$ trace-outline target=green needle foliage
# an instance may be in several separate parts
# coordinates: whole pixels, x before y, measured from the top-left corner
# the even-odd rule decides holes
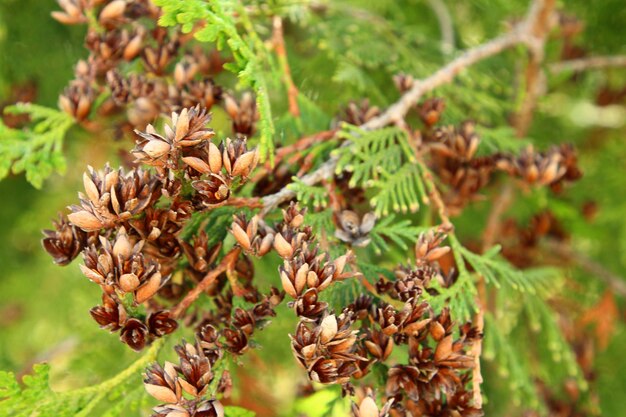
[[[66,162],[63,152],[63,143],[67,132],[74,124],[74,120],[64,112],[29,103],[21,103],[5,108],[6,114],[27,114],[33,122],[33,127],[22,129],[12,129],[0,122],[0,179],[4,178],[10,173],[16,174],[25,173],[27,179],[35,188],[41,188],[45,179],[55,172],[62,174],[66,171]]]

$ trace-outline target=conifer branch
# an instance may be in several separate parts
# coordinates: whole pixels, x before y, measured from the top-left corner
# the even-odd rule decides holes
[[[514,119],[514,124],[516,131],[518,137],[524,137],[529,129],[531,123],[534,110],[538,99],[541,94],[545,84],[545,75],[542,68],[545,54],[545,44],[551,28],[553,24],[553,17],[555,5],[555,0],[544,0],[534,3],[530,16],[535,17],[533,24],[529,26],[533,40],[528,46],[529,60],[524,73],[525,85],[525,90],[522,102],[518,113]]]
[[[547,67],[552,74],[558,74],[562,72],[569,71],[577,72],[582,71],[596,69],[602,69],[616,67],[626,67],[626,56],[621,55],[619,56],[600,56],[577,59],[563,61],[551,64]]]
[[[241,250],[239,247],[235,247],[225,255],[220,263],[217,267],[207,273],[203,279],[171,310],[172,316],[176,318],[181,317],[184,313],[203,292],[207,290],[212,283],[218,278],[218,276],[225,272],[232,267]]]
[[[319,167],[318,169],[311,173],[302,177],[301,182],[306,185],[313,185],[331,177],[334,173],[336,165],[338,160],[335,158],[331,158]],[[265,215],[281,204],[292,199],[296,196],[296,192],[286,187],[274,194],[266,196],[263,199],[264,206],[260,213],[261,217]]]
[[[299,92],[292,79],[290,67],[288,61],[283,32],[283,27],[282,18],[278,15],[273,17],[272,23],[273,31],[273,45],[280,65],[283,72],[283,77],[288,96],[289,112],[296,118],[300,117],[300,111],[297,100]]]
[[[235,207],[245,207],[254,209],[255,208],[264,208],[259,197],[231,197],[226,201],[225,205]]]
[[[494,203],[487,219],[486,227],[483,235],[482,252],[484,253],[494,245],[496,237],[500,229],[501,219],[502,216],[512,201],[513,190],[509,182],[503,188]],[[476,339],[472,347],[472,353],[474,360],[474,364],[472,382],[474,402],[477,407],[482,407],[482,395],[480,387],[483,381],[481,369],[481,362],[483,339],[482,337]],[[485,314],[487,310],[487,291],[485,278],[479,274],[477,284],[477,306],[478,310],[474,320],[474,324],[479,332],[484,333]]]
[[[278,148],[275,155],[275,164],[278,165],[287,155],[305,150],[316,143],[324,141],[333,139],[337,131],[336,129],[318,132],[312,135],[306,136],[300,139],[295,143]]]
[[[550,7],[552,0],[535,0],[531,5],[527,18],[510,32],[481,45],[468,50],[424,80],[415,82],[412,88],[402,95],[399,101],[388,108],[385,112],[359,127],[364,130],[374,130],[401,121],[412,107],[416,104],[425,93],[429,92],[442,85],[450,82],[463,70],[481,61],[518,45],[525,45],[531,49],[537,49],[540,41],[536,36],[537,27],[544,27],[538,24],[538,20],[547,19],[545,9]],[[315,171],[301,178],[304,184],[313,185],[333,175],[339,158],[332,157]],[[295,197],[295,192],[285,188],[276,193],[263,198],[264,207],[260,214],[265,215],[279,205]]]
[[[427,0],[428,3],[438,20],[441,33],[441,49],[444,54],[449,54],[453,52],[455,47],[454,44],[454,25],[449,11],[444,1],[442,0]]]

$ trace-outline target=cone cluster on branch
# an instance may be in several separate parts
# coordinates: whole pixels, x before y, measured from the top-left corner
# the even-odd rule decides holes
[[[154,167],[155,171],[134,168],[127,172],[123,169],[114,170],[107,165],[102,172],[90,167],[83,177],[84,193],[79,193],[80,205],[70,206],[71,213],[54,223],[55,230],[46,230],[43,245],[58,265],[67,265],[82,252],[85,265],[81,265],[82,273],[103,290],[102,304],[91,309],[91,315],[100,326],[114,332],[119,330],[121,340],[137,351],[156,338],[173,332],[177,327],[177,321],[168,310],[173,301],[180,299],[185,288],[201,279],[218,259],[220,246],[209,246],[206,233],[200,232],[192,243],[180,239],[180,235],[193,213],[226,203],[230,193],[244,182],[257,163],[258,155],[256,149],[248,149],[245,138],[228,139],[219,145],[213,144],[214,132],[206,127],[210,118],[205,110],[195,106],[173,114],[171,125],[165,125],[163,134],[159,134],[150,124],[145,132],[137,132],[137,146],[133,152],[139,162]],[[271,307],[257,296],[259,305],[251,316],[252,324],[272,314]],[[180,259],[183,255],[190,264],[181,269]],[[237,267],[234,273],[246,276],[245,268]],[[182,271],[184,280],[171,279]]]
[[[424,124],[429,128],[423,134],[419,134],[423,141],[423,145],[430,155],[432,169],[446,186],[443,193],[444,202],[451,214],[459,214],[467,204],[482,198],[480,191],[495,181],[494,177],[498,172],[502,172],[521,181],[529,186],[548,186],[555,192],[562,190],[564,183],[574,181],[580,178],[582,174],[577,165],[577,158],[574,148],[568,144],[554,146],[543,152],[539,152],[530,147],[522,150],[519,155],[499,152],[478,155],[481,140],[475,129],[475,123],[468,121],[463,123],[458,127],[437,127],[424,119]],[[430,120],[438,120],[440,116],[433,116],[433,112],[440,112],[444,109],[442,105],[435,111],[431,105]],[[419,109],[429,106],[428,101]]]
[[[355,253],[370,245],[379,220],[367,205],[367,187],[351,187],[349,173],[335,173],[325,180],[335,232],[316,236],[305,212],[293,201],[281,201],[282,218],[276,220],[277,209],[265,214],[265,196],[282,191],[297,171],[299,177],[313,168],[319,155],[314,152],[301,159],[301,147],[286,153],[277,167],[265,166],[260,176],[252,175],[260,160],[257,149],[251,147],[260,117],[255,97],[247,91],[238,98],[212,80],[226,62],[219,54],[192,44],[190,34],[157,26],[161,11],[148,0],[58,0],[63,10],[52,15],[63,24],[87,24],[85,43],[90,56],[75,66],[75,76],[59,99],[59,107],[86,127],[103,117],[123,113],[119,130],[134,135],[136,143],[130,154],[135,159],[129,169],[87,168],[78,202],[44,234],[43,246],[58,265],[67,265],[82,253],[81,272],[102,290],[102,303],[90,309],[91,316],[104,329],[119,333],[120,340],[136,351],[183,325],[196,329],[195,341],[175,346],[178,363],[154,364],[146,370],[144,381],[147,392],[162,404],[154,408],[154,417],[224,417],[224,409],[218,397],[228,397],[233,382],[221,365],[225,355],[237,358],[255,347],[254,336],[276,316],[276,307],[286,299],[298,322],[288,340],[295,360],[311,383],[341,385],[343,394],[353,396],[351,411],[355,417],[424,416],[476,417],[484,415],[471,387],[473,369],[477,362],[471,348],[482,339],[482,330],[469,323],[455,322],[448,307],[436,307],[429,300],[454,285],[460,265],[442,266],[454,256],[444,243],[451,230],[447,214],[458,214],[503,173],[517,179],[525,186],[548,186],[558,193],[566,182],[580,178],[575,149],[567,144],[541,151],[529,147],[518,153],[486,152],[473,122],[467,121],[457,126],[440,126],[446,102],[434,96],[414,106],[415,113],[406,120],[394,120],[411,138],[410,148],[434,177],[430,197],[441,197],[439,211],[444,224],[418,235],[411,261],[396,266],[392,274],[377,274],[373,284],[360,272]],[[547,214],[536,217],[528,231],[514,226],[502,232],[511,232],[524,250],[535,246],[538,237],[556,234],[556,221]],[[381,115],[381,110],[366,100],[349,102],[335,119],[360,127]],[[282,260],[270,289],[261,291],[252,257],[264,257],[273,251]],[[219,141],[209,125],[212,107],[220,105],[230,120],[233,137]],[[338,306],[332,302],[332,287],[354,284],[369,289]],[[410,90],[417,81],[402,73],[393,79],[401,93]],[[322,140],[335,140],[331,146],[345,146],[333,125]],[[210,215],[229,208],[242,208],[228,213],[227,221]],[[252,198],[239,197],[248,181],[253,183]],[[155,121],[163,115],[172,117],[160,129]],[[211,302],[199,307],[193,301],[205,295]],[[99,96],[108,98],[95,109]],[[420,129],[411,128],[414,117]],[[518,265],[528,260],[520,255]]]
[[[126,121],[119,127],[129,132],[133,129],[142,129],[158,117],[199,105],[208,110],[216,104],[223,105],[232,122],[234,135],[252,136],[256,130],[258,115],[254,96],[245,92],[240,100],[229,94],[225,94],[222,88],[214,83],[213,77],[222,71],[225,61],[217,51],[208,51],[190,41],[192,36],[183,34],[180,30],[170,30],[157,25],[162,11],[149,0],[58,0],[62,10],[51,13],[58,22],[68,25],[87,25],[85,45],[89,51],[88,59],[77,62],[74,78],[59,98],[59,107],[80,122],[92,121],[104,116],[126,111]],[[94,115],[93,108],[97,98],[106,92],[111,94]],[[138,72],[128,72],[127,68],[134,66],[142,69]]]

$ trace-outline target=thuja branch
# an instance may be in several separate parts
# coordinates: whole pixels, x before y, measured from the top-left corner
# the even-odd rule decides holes
[[[147,351],[137,360],[128,367],[113,377],[99,384],[83,388],[63,392],[49,397],[47,403],[58,403],[55,407],[48,409],[46,404],[33,404],[35,407],[34,412],[45,410],[58,410],[58,405],[62,404],[79,403],[81,398],[87,401],[83,407],[75,414],[78,417],[92,415],[92,412],[99,403],[117,387],[122,385],[130,378],[137,375],[140,372],[151,362],[156,360],[158,353],[165,343],[165,339],[160,339],[155,341]]]
[[[487,219],[487,223],[483,236],[482,251],[485,252],[492,247],[500,230],[501,218],[511,202],[513,195],[513,188],[508,182],[504,187],[494,203]],[[482,355],[482,338],[477,338],[474,342],[472,348],[472,354],[474,358],[474,364],[472,382],[474,399],[476,406],[482,406],[481,385],[483,381],[480,359]],[[483,333],[484,328],[485,314],[487,310],[487,291],[485,278],[479,274],[477,284],[477,306],[478,310],[474,319],[474,324],[479,332]]]
[[[279,16],[274,16],[272,21],[273,31],[273,45],[283,73],[284,82],[286,87],[288,96],[289,112],[295,117],[300,117],[300,111],[297,100],[299,92],[295,85],[291,76],[291,72],[288,61],[283,32],[283,27],[282,18]]]
[[[231,270],[239,255],[241,250],[239,247],[236,247],[226,254],[218,266],[205,275],[201,282],[195,287],[171,310],[173,317],[180,318],[196,299],[214,283],[218,276],[227,271],[230,267]]]
[[[306,185],[313,185],[333,176],[337,163],[337,159],[331,158],[323,164],[315,171],[301,178],[301,182]],[[296,197],[296,192],[286,187],[276,193],[269,195],[263,198],[263,202],[264,206],[260,214],[265,215],[281,204]]]
[[[306,149],[315,144],[323,141],[330,140],[334,138],[337,131],[336,129],[319,132],[302,138],[293,144],[284,146],[277,149],[275,156],[275,164],[279,164],[286,156],[296,152],[300,152]]]
[[[536,46],[536,39],[532,31],[537,21],[541,16],[541,11],[547,1],[541,0],[536,0],[532,4],[526,20],[511,31],[484,44],[468,50],[424,80],[415,82],[411,89],[404,94],[399,101],[390,107],[382,115],[371,120],[361,127],[367,130],[379,128],[391,123],[401,121],[408,112],[420,99],[426,93],[442,85],[450,82],[463,70],[485,59],[498,54],[517,45],[524,44],[531,48]]]
[[[536,17],[533,24],[530,26],[531,34],[534,40],[529,46],[528,50],[529,54],[529,61],[524,72],[525,86],[525,90],[522,102],[518,113],[515,118],[515,126],[518,137],[525,136],[530,125],[537,100],[541,94],[542,87],[545,83],[545,76],[541,67],[544,60],[544,54],[545,45],[552,23],[552,18],[555,5],[555,0],[545,0],[541,2],[538,2],[533,13]]]
[[[450,82],[463,70],[481,61],[518,45],[526,45],[530,48],[536,48],[537,38],[532,34],[537,20],[542,16],[541,12],[545,4],[545,0],[536,0],[531,5],[529,12],[525,21],[518,25],[510,32],[481,45],[466,51],[460,56],[453,60],[430,76],[423,80],[415,82],[409,90],[401,96],[400,100],[391,106],[379,116],[373,118],[359,127],[364,130],[375,130],[390,124],[401,122],[409,111],[421,98],[424,94],[431,91],[440,86]],[[332,157],[315,171],[305,176],[300,180],[307,185],[313,185],[333,175],[338,159]],[[261,213],[267,213],[279,205],[295,197],[296,192],[285,188],[277,193],[267,196],[263,200],[265,206]]]
[[[596,69],[602,69],[614,67],[626,67],[626,56],[598,56],[594,57],[584,58],[564,61],[551,64],[547,67],[551,73],[556,74],[567,71],[571,71],[575,72]]]

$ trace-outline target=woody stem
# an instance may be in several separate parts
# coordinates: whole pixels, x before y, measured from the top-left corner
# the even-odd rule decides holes
[[[217,266],[216,268],[207,273],[200,283],[191,290],[189,292],[176,306],[172,308],[171,313],[174,318],[180,318],[202,293],[206,291],[215,281],[217,277],[229,269],[233,267],[235,261],[239,255],[241,250],[239,247],[235,247],[228,252]]]

